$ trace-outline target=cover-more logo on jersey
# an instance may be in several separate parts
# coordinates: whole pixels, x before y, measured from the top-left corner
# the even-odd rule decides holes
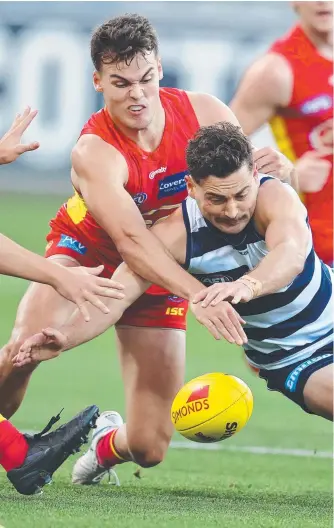
[[[210,385],[206,385],[202,386],[200,386],[191,392],[185,404],[180,407],[176,410],[172,412],[172,418],[174,425],[178,422],[180,418],[184,418],[188,416],[193,413],[197,413],[203,410],[209,410],[209,399],[208,401]]]
[[[166,198],[178,193],[186,190],[186,186],[185,177],[188,173],[188,171],[184,171],[168,176],[160,181],[159,184],[158,199]]]

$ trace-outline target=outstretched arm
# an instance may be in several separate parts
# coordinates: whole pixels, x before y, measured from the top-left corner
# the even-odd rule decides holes
[[[306,222],[306,211],[297,194],[289,187],[273,180],[265,182],[260,189],[254,218],[258,229],[265,237],[266,245],[269,252],[261,261],[257,267],[243,277],[234,282],[216,285],[204,290],[195,297],[195,302],[202,301],[204,307],[210,304],[215,306],[224,299],[231,299],[232,303],[247,302],[258,296],[262,296],[274,293],[291,283],[304,268],[310,238],[310,234]]]
[[[261,295],[267,295],[276,292],[291,283],[303,270],[307,255],[307,250],[310,240],[310,233],[306,221],[306,211],[297,194],[287,186],[282,185],[276,181],[267,181],[260,188],[256,215],[255,219],[264,235],[267,248],[269,252],[255,269],[251,271],[248,275],[262,283]]]
[[[87,301],[103,312],[108,314],[108,308],[98,296],[107,297],[113,297],[117,299],[123,298],[122,290],[122,286],[113,280],[97,276],[103,271],[103,266],[99,266],[95,268],[76,267],[68,268],[52,262],[20,246],[5,236],[0,234],[0,274],[18,277],[36,282],[50,285],[61,295],[78,306],[81,320],[82,315],[87,322],[89,319],[89,314],[87,306]]]

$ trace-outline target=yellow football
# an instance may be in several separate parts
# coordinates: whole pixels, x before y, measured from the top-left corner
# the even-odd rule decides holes
[[[253,407],[253,396],[248,386],[240,379],[234,376],[221,373],[209,373],[193,379],[184,385],[175,397],[171,410],[171,418],[176,430],[187,439],[197,442],[207,443],[216,442],[226,439],[238,432],[246,425],[252,413]]]

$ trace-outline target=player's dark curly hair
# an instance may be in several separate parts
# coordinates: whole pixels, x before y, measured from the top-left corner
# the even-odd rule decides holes
[[[234,125],[229,122],[220,122],[213,125],[202,127],[198,130],[193,139],[189,141],[186,153],[187,164],[192,178],[198,183],[211,175],[216,177],[223,178],[228,176],[239,169],[245,164],[252,170],[253,164],[252,146],[249,140],[243,133],[240,127]]]
[[[153,52],[158,55],[158,38],[155,30],[147,18],[136,14],[125,14],[125,15],[113,18],[100,26],[94,32],[91,39],[91,57],[96,70],[100,71],[103,64],[118,64],[124,61],[128,66],[137,54],[144,56],[148,53]]]

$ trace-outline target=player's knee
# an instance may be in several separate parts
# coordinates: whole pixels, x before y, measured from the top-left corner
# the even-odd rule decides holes
[[[333,365],[331,364],[315,372],[309,379],[306,384],[303,392],[305,404],[306,404],[307,408],[315,414],[329,420],[333,420]]]
[[[144,468],[148,468],[156,466],[162,462],[166,454],[168,448],[169,442],[161,439],[157,439],[152,443],[152,439],[146,438],[148,439],[141,439],[141,441],[136,440],[129,445],[130,451],[135,462],[139,465]]]

